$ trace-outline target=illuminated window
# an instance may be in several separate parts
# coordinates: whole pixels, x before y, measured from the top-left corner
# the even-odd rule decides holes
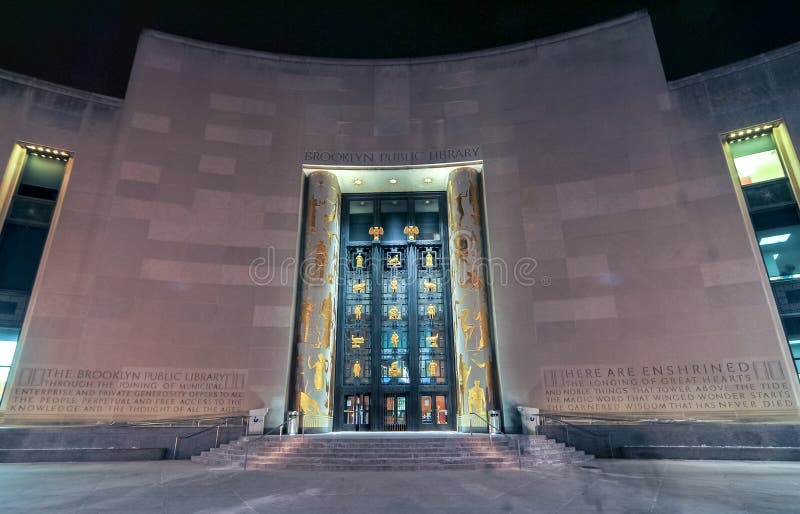
[[[741,185],[745,186],[785,177],[785,171],[779,155],[771,132],[762,132],[757,136],[747,140],[735,141],[730,144],[730,149]]]
[[[20,333],[41,261],[65,175],[70,155],[64,151],[31,144],[18,144],[14,148],[7,168],[0,183],[0,213],[6,213],[0,228],[0,398],[3,393],[11,371],[17,349]]]
[[[795,186],[792,181],[797,171],[788,164],[796,162],[788,133],[780,122],[763,124],[734,131],[726,135],[724,140],[731,157],[745,201],[747,210],[767,273],[796,368],[800,371],[800,214]]]

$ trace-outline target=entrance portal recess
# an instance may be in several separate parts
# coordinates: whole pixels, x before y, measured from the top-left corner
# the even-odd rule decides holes
[[[456,422],[455,409],[456,387],[450,301],[446,198],[443,193],[342,195],[341,256],[335,385],[334,430],[453,430]]]
[[[302,412],[305,432],[328,432],[332,430],[458,430],[487,429],[487,412],[500,404],[495,365],[481,209],[480,162],[394,168],[365,169],[303,167],[307,175],[301,249],[303,258],[299,273],[293,348],[292,398],[289,405]]]

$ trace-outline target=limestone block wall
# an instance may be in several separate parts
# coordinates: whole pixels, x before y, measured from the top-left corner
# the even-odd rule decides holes
[[[96,165],[74,175],[87,189],[78,227],[58,223],[56,237],[65,232],[62,271],[50,260],[40,286],[64,304],[35,303],[19,368],[88,371],[89,388],[109,397],[144,398],[142,403],[105,404],[100,412],[59,412],[55,417],[163,417],[271,407],[268,425],[280,422],[289,393],[303,164],[402,165],[482,159],[487,253],[492,259],[491,308],[500,394],[508,427],[516,427],[515,406],[523,404],[550,410],[635,415],[734,417],[762,411],[795,415],[796,385],[763,289],[716,133],[741,120],[780,116],[796,127],[793,54],[752,64],[735,73],[754,73],[754,81],[704,77],[667,85],[649,19],[639,13],[585,29],[508,48],[426,59],[379,61],[342,61],[274,55],[213,45],[153,32],[142,34],[123,106],[102,111],[119,129],[96,130],[96,150],[84,152]],[[788,391],[787,404],[703,403],[688,386],[719,383],[718,379],[738,374]],[[16,123],[3,121],[0,132],[16,139]],[[30,135],[45,137],[50,129],[36,127]]]

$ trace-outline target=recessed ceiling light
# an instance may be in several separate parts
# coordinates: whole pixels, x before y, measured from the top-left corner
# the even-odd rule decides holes
[[[388,178],[388,182],[393,185],[398,183],[398,179],[394,178],[390,178],[389,180]]]
[[[764,237],[759,240],[759,245],[762,246],[773,244],[786,242],[789,238],[791,234],[787,233],[773,236]]]
[[[359,178],[355,178],[353,182],[355,186],[360,186],[363,184],[363,180]]]
[[[429,177],[425,177],[423,180],[424,183],[427,184],[431,184],[433,182],[433,178]]]

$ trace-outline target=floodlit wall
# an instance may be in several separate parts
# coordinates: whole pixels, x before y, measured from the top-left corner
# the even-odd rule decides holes
[[[648,16],[639,13],[574,32],[507,48],[426,59],[381,61],[331,60],[282,56],[218,46],[154,32],[142,34],[124,103],[67,92],[87,105],[46,117],[36,100],[49,88],[12,77],[0,98],[0,133],[9,147],[16,138],[77,150],[64,204],[17,361],[14,383],[3,402],[6,419],[136,419],[217,414],[270,406],[268,425],[278,425],[287,406],[294,312],[303,164],[380,166],[482,160],[487,249],[492,261],[491,305],[500,391],[507,427],[518,427],[517,404],[549,410],[638,416],[730,418],[751,415],[797,415],[797,382],[759,268],[719,140],[721,131],[780,117],[798,135],[797,47],[720,72],[667,84]]]

